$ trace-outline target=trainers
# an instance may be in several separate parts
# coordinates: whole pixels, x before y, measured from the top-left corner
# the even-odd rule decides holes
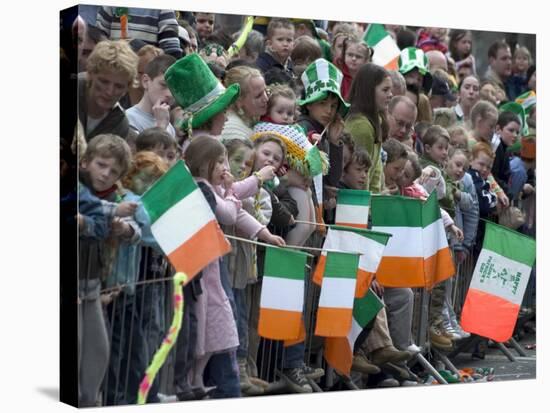
[[[397,387],[400,385],[399,381],[394,378],[389,377],[382,380],[377,383],[377,387],[383,388],[392,387]]]
[[[450,350],[454,347],[452,341],[442,330],[435,326],[430,326],[430,341],[432,345],[439,349]]]
[[[371,363],[368,359],[364,354],[358,354],[353,356],[353,358],[351,370],[354,371],[359,372],[363,374],[376,374],[381,371],[379,367]]]
[[[370,356],[372,363],[378,366],[382,365],[388,362],[402,362],[410,360],[412,358],[412,354],[406,351],[401,351],[392,346],[388,346],[376,350],[371,353]]]
[[[413,386],[417,386],[419,383],[417,381],[409,380],[405,380],[400,382],[400,385],[404,387]]]
[[[305,365],[302,368],[302,372],[305,377],[312,380],[316,380],[324,376],[325,372],[322,368],[315,368]]]
[[[410,345],[406,348],[406,352],[407,351],[415,355],[423,351],[422,350],[422,349],[415,344],[414,343]]]
[[[293,390],[298,393],[311,393],[312,389],[302,371],[302,368],[292,368],[288,369],[283,369],[283,378],[289,387]]]

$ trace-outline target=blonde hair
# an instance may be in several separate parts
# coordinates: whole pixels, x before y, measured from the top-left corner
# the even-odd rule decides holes
[[[247,66],[235,66],[230,69],[225,73],[224,82],[225,87],[229,87],[231,85],[236,83],[240,85],[241,96],[246,96],[249,91],[248,84],[250,79],[258,77],[263,77],[259,69],[254,68]]]
[[[288,85],[284,84],[273,84],[268,87],[268,92],[269,96],[267,113],[269,113],[275,103],[277,97],[283,97],[291,100],[295,102],[296,100],[296,95],[294,91]]]
[[[127,76],[129,86],[134,82],[137,76],[138,56],[133,51],[127,42],[123,40],[112,41],[110,40],[105,40],[98,43],[89,57],[87,63],[87,69],[88,73],[97,74],[101,72],[105,72],[110,71],[123,74]]]

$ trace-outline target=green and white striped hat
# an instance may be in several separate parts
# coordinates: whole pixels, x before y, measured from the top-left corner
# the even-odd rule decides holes
[[[423,82],[422,87],[427,94],[431,90],[433,77],[429,71],[429,61],[423,50],[415,47],[408,47],[401,51],[398,61],[399,72],[404,75],[415,69],[417,69],[422,76],[423,74]]]
[[[310,64],[305,70],[301,77],[304,88],[305,97],[301,100],[297,100],[298,105],[302,106],[308,104],[314,103],[327,98],[329,93],[335,94],[339,99],[341,103],[339,107],[340,113],[344,115],[347,111],[350,105],[345,101],[341,95],[340,90],[343,77],[342,73],[336,66],[325,59],[319,58]]]

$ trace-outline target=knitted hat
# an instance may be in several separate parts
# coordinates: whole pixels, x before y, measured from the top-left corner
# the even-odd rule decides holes
[[[507,102],[499,107],[499,112],[511,112],[517,115],[521,122],[521,136],[527,136],[529,133],[529,129],[527,123],[527,117],[524,109],[522,105],[518,103],[514,102]]]
[[[287,149],[286,159],[290,167],[294,169],[304,176],[309,177],[315,176],[319,174],[326,174],[328,170],[328,159],[327,155],[309,142],[302,128],[297,125],[283,125],[266,122],[260,122],[254,126],[254,134],[249,138],[253,141],[265,135],[274,135],[281,139],[284,143]]]
[[[341,71],[333,64],[323,58],[319,58],[310,64],[305,70],[301,77],[302,82],[304,89],[305,96],[303,100],[297,100],[297,104],[301,106],[308,104],[317,102],[326,99],[331,92],[338,97],[341,103],[339,107],[342,115],[345,115],[350,105],[341,96],[340,91],[343,75]]]
[[[398,61],[399,72],[404,75],[415,69],[417,69],[421,75],[423,75],[423,88],[427,93],[431,89],[432,81],[432,76],[429,70],[429,61],[423,50],[415,47],[407,47],[401,51]]]
[[[240,88],[238,84],[233,84],[226,89],[215,76],[207,65],[198,54],[194,53],[180,59],[167,69],[165,73],[165,80],[178,105],[183,109],[184,118],[175,125],[182,130],[200,127],[214,116],[223,111],[238,98]]]

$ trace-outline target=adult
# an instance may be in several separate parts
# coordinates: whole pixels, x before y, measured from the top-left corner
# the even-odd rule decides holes
[[[397,139],[399,141],[405,144],[411,143],[411,138],[417,116],[417,108],[413,101],[406,96],[394,96],[390,102],[388,108],[388,115],[387,119],[388,123],[388,137]]]
[[[480,100],[480,82],[476,75],[469,75],[459,85],[459,94],[457,103],[454,107],[455,114],[458,122],[465,122],[469,121],[471,108]]]
[[[131,8],[102,6],[98,11],[97,16],[97,27],[103,31],[108,38],[112,40],[125,39],[139,39],[147,43],[163,49],[165,53],[174,56],[177,60],[183,55],[178,36],[178,24],[174,10],[161,10],[137,8]]]
[[[484,80],[490,80],[494,82],[505,91],[508,96],[509,92],[507,89],[507,82],[512,73],[512,56],[509,45],[504,40],[500,40],[493,43],[488,50],[488,56],[489,66],[485,74]]]
[[[456,101],[456,98],[451,91],[450,80],[449,75],[444,70],[440,69],[436,69],[433,73],[433,78],[432,89],[431,94],[429,98],[432,109],[452,107]]]
[[[227,121],[224,125],[221,135],[222,139],[248,139],[252,134],[252,127],[258,122],[259,118],[267,112],[267,105],[268,99],[265,82],[264,78],[259,70],[248,66],[235,66],[226,72],[224,80],[225,86],[229,87],[234,84],[239,84],[241,92],[239,96],[227,112]]]
[[[83,126],[86,142],[101,133],[112,133],[124,138],[128,137],[129,127],[128,120],[119,101],[125,95],[137,76],[138,57],[132,50],[127,42],[121,40],[117,41],[106,40],[98,43],[88,59],[86,72],[79,75],[78,84],[78,117]]]

